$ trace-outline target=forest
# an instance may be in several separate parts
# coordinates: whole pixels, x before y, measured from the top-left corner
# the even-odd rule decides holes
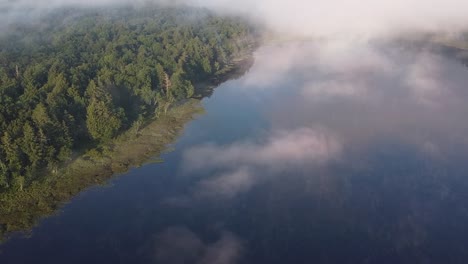
[[[81,153],[109,141],[145,120],[163,114],[172,106],[183,102],[194,95],[196,84],[212,78],[226,70],[235,58],[249,50],[255,41],[254,30],[247,22],[235,17],[221,17],[206,10],[183,7],[175,8],[147,6],[141,8],[89,9],[67,9],[55,11],[35,24],[16,24],[0,35],[0,192],[19,192],[34,182],[55,173],[65,164]]]

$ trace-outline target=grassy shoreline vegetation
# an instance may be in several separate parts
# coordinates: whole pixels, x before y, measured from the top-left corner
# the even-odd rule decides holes
[[[34,25],[16,25],[0,38],[0,241],[12,232],[29,230],[41,217],[53,214],[64,203],[83,190],[91,186],[104,183],[114,175],[147,162],[149,158],[160,155],[177,137],[186,122],[202,110],[197,100],[209,94],[214,86],[241,73],[251,65],[251,56],[257,37],[249,24],[236,17],[219,17],[206,10],[189,8],[163,8],[151,5],[141,8],[60,10]]]
[[[0,194],[0,242],[9,233],[17,231],[26,231],[33,227],[40,218],[54,214],[63,204],[82,191],[92,186],[105,184],[111,177],[126,172],[132,167],[137,167],[147,162],[150,158],[158,156],[164,152],[169,144],[175,141],[185,124],[192,119],[195,114],[203,111],[195,99],[169,109],[167,113],[154,120],[142,128],[135,126],[112,141],[88,151],[61,168],[54,174],[50,174],[33,183],[22,191],[11,191]]]

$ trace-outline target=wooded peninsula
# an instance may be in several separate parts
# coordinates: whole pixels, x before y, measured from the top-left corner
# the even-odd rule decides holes
[[[146,6],[141,8],[91,9],[66,9],[57,11],[36,23],[16,24],[0,36],[0,234],[29,228],[41,215],[50,214],[62,203],[86,187],[103,182],[115,173],[122,172],[163,151],[167,144],[171,143],[183,126],[200,108],[193,98],[204,91],[194,88],[226,77],[251,53],[257,39],[252,25],[236,17],[221,17],[206,10],[186,7],[177,8]]]

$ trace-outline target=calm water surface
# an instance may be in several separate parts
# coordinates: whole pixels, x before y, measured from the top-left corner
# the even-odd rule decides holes
[[[468,256],[468,69],[455,58],[425,47],[417,48],[393,44],[371,43],[350,44],[331,42],[327,43],[289,43],[263,47],[256,54],[256,62],[249,72],[239,79],[226,82],[216,89],[213,96],[203,100],[206,113],[187,125],[183,135],[174,145],[175,151],[163,155],[164,163],[144,165],[116,178],[105,187],[94,187],[78,195],[56,215],[45,219],[27,236],[15,235],[0,247],[0,263],[198,263],[202,264],[279,263],[467,263]]]

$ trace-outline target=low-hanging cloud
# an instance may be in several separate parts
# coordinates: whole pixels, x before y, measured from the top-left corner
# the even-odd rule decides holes
[[[417,46],[409,46],[393,41],[382,41],[375,43],[368,41],[346,41],[329,39],[321,41],[300,41],[289,43],[285,45],[272,45],[262,48],[257,52],[256,61],[249,74],[240,80],[242,88],[250,91],[254,90],[258,93],[264,90],[281,90],[286,86],[294,94],[291,89],[300,89],[302,98],[309,102],[325,101],[340,98],[347,100],[356,100],[382,106],[389,103],[389,100],[399,100],[398,104],[406,103],[410,105],[416,105],[420,104],[428,106],[447,105],[453,104],[465,91],[465,85],[468,80],[467,69],[462,62],[462,52],[455,49],[449,52],[445,51],[438,44],[426,43],[421,43]]]
[[[158,0],[55,0],[18,0],[0,3],[0,10],[4,10],[4,20],[12,21],[12,14],[18,14],[20,9],[28,9],[49,10],[57,7],[68,6],[94,6],[131,4],[136,5],[149,3],[166,4],[183,4],[209,8],[221,12],[245,15],[262,23],[279,32],[296,35],[319,36],[356,35],[367,37],[377,35],[419,31],[428,32],[442,31],[449,33],[459,32],[468,28],[468,17],[465,12],[468,8],[468,2],[463,0],[396,0],[392,1],[382,0],[326,0],[311,1],[305,0],[180,0],[176,1]]]
[[[258,59],[248,75],[238,81],[243,88],[252,96],[262,98],[274,98],[265,111],[271,120],[272,129],[285,129],[306,124],[318,123],[338,133],[349,150],[350,145],[367,143],[383,135],[396,138],[420,147],[422,151],[433,156],[442,156],[450,151],[446,139],[468,142],[466,135],[467,128],[463,120],[467,113],[466,103],[468,76],[468,69],[464,63],[465,53],[455,48],[442,47],[436,44],[412,43],[398,41],[352,42],[342,42],[337,40],[306,41],[289,44],[270,45],[262,48],[257,52]],[[272,54],[288,54],[278,62]]]
[[[332,36],[336,34],[353,34],[357,33],[363,35],[385,34],[398,32],[425,31],[438,31],[453,32],[464,29],[468,24],[468,19],[465,14],[464,10],[468,10],[468,2],[461,0],[396,0],[392,1],[382,0],[329,0],[325,1],[291,0],[208,0],[202,0],[197,2],[222,9],[230,9],[231,5],[235,9],[259,18],[272,27],[281,31],[299,34]]]

